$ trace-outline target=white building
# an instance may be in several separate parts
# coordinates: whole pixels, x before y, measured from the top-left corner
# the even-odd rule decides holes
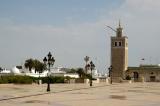
[[[11,72],[11,70],[5,69],[4,69],[0,71],[1,74],[10,74]]]
[[[35,69],[32,69],[31,72],[24,68],[25,69],[18,69],[16,66],[14,67],[10,70],[5,69],[1,71],[0,72],[1,75],[24,75],[34,77],[38,77],[36,78],[41,77],[47,77],[48,75],[52,76],[56,76],[67,77],[67,76],[73,78],[79,78],[79,75],[76,73],[66,73],[66,71],[62,69],[66,69],[62,67],[59,67],[51,68],[49,73],[48,70],[46,70],[41,73],[36,72]]]

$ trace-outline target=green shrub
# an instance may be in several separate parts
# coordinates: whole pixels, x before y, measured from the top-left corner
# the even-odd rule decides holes
[[[19,75],[13,76],[14,75],[10,76],[1,76],[0,81],[1,84],[13,83],[16,84],[31,84],[33,81],[31,77],[27,76],[17,76]]]
[[[1,76],[0,80],[0,84],[4,84],[8,82],[8,81]]]
[[[1,76],[0,79],[0,84],[5,84],[10,83],[10,81],[9,76]]]
[[[51,77],[53,76],[49,77],[50,83],[64,83],[64,81],[65,77],[57,77],[59,76]],[[47,83],[48,81],[48,77],[42,77],[44,78],[40,78],[42,79],[42,83]]]
[[[128,76],[126,76],[126,80],[131,80],[131,78],[128,74]]]
[[[0,76],[0,84],[14,83],[15,84],[29,84],[36,83],[39,81],[37,80],[42,80],[42,83],[47,83],[48,81],[48,77],[36,78],[35,77],[23,76],[16,75],[14,76],[15,75],[12,75],[8,76]],[[56,77],[51,76],[49,79],[50,79],[50,83],[65,83],[65,81],[64,81],[66,78],[66,77],[60,77],[56,76]],[[69,79],[69,77],[67,77],[67,79]]]

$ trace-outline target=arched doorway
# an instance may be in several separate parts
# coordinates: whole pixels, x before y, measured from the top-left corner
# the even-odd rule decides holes
[[[156,77],[154,76],[150,76],[150,82],[155,82],[156,81]]]
[[[134,81],[138,81],[139,76],[138,72],[133,72],[133,75]]]

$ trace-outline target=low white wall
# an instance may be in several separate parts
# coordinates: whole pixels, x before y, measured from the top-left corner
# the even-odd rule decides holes
[[[67,73],[69,74],[64,74],[64,77],[68,77],[66,76],[73,78],[79,78],[79,75],[77,74],[71,74]]]

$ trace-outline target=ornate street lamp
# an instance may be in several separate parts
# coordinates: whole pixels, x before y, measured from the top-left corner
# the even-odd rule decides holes
[[[92,71],[95,67],[95,66],[92,61],[87,65],[91,70],[91,75],[90,82],[90,86],[92,86]]]
[[[112,65],[108,68],[109,72],[110,82],[112,85],[112,67],[113,69]]]
[[[55,60],[53,56],[52,58],[52,54],[49,52],[47,56],[48,56],[48,58],[46,57],[45,56],[43,60],[44,64],[48,65],[48,71],[47,78],[48,76],[47,88],[47,92],[51,91],[50,90],[50,74],[49,76],[50,72],[50,67],[54,65]]]

